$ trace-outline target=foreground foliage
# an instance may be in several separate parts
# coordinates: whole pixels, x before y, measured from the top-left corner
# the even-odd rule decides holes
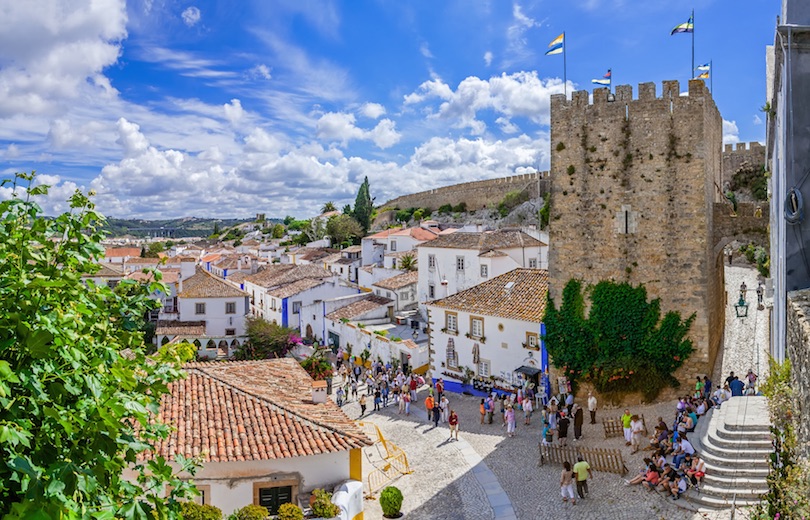
[[[591,302],[589,315],[585,316],[586,304],[581,281],[571,279],[563,290],[561,306],[558,310],[549,297],[544,322],[546,326],[546,345],[553,364],[574,383],[585,380],[592,382],[596,389],[610,398],[640,390],[647,400],[653,400],[665,386],[678,386],[678,382],[672,375],[693,351],[693,345],[687,334],[695,315],[683,321],[679,313],[670,311],[661,318],[660,299],[648,301],[645,286],[634,287],[626,283],[602,281],[588,290]]]
[[[98,271],[93,259],[103,256],[102,240],[104,220],[87,197],[78,192],[69,199],[71,211],[55,218],[44,218],[34,199],[47,193],[47,185],[33,186],[34,174],[19,174],[10,183],[14,196],[0,203],[0,512],[2,519],[135,519],[176,518],[180,499],[192,492],[191,485],[174,477],[172,467],[161,457],[145,462],[137,456],[168,435],[168,426],[150,420],[170,382],[180,377],[180,359],[174,351],[161,348],[155,361],[146,362],[141,329],[145,312],[157,306],[148,294],[167,288],[158,281],[147,286],[125,279],[115,288],[83,281],[82,275]],[[136,484],[123,479],[122,472],[132,470]],[[189,461],[177,459],[181,469],[195,470]],[[162,498],[167,486],[172,486],[169,498]]]
[[[295,330],[270,322],[263,318],[251,316],[246,318],[246,334],[249,340],[235,351],[234,355],[236,359],[247,360],[268,359],[285,357],[290,349],[302,341]]]
[[[767,397],[771,419],[773,423],[772,430],[775,451],[771,456],[768,480],[769,490],[756,508],[752,518],[758,520],[778,518],[782,520],[805,519],[810,518],[810,469],[806,460],[800,461],[796,428],[796,421],[800,419],[796,414],[796,396],[791,377],[791,365],[789,359],[781,364],[770,358],[770,375],[760,387],[763,394]]]

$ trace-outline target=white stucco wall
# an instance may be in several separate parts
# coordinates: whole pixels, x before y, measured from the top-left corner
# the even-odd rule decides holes
[[[411,367],[419,367],[429,362],[429,352],[426,344],[421,345],[417,348],[409,348],[402,342],[397,342],[374,333],[370,328],[360,328],[355,323],[335,321],[326,319],[327,332],[335,332],[340,338],[340,346],[345,351],[348,345],[352,345],[352,356],[360,356],[362,351],[370,349],[371,354],[369,359],[373,361],[379,358],[384,364],[395,360],[401,360],[402,354],[411,356],[409,363]],[[405,340],[410,338],[401,338]]]
[[[206,336],[225,336],[225,329],[235,329],[235,336],[241,336],[245,334],[245,316],[248,312],[248,296],[241,297],[219,298],[177,298],[181,321],[197,321],[202,320],[206,321]],[[226,302],[235,303],[236,309],[235,314],[226,314]],[[205,303],[205,314],[196,314],[196,303]]]

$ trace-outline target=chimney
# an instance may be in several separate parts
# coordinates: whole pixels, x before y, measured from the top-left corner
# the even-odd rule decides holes
[[[317,404],[325,403],[327,398],[327,382],[322,380],[313,381],[312,386],[312,403]]]

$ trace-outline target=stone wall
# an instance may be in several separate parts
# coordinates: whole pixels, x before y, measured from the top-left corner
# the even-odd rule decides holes
[[[725,187],[726,183],[730,182],[735,172],[745,163],[755,166],[761,166],[765,164],[765,147],[758,142],[753,142],[749,143],[737,143],[736,150],[732,144],[725,144],[722,156],[722,182],[721,186]]]
[[[787,356],[792,365],[792,372],[793,386],[797,394],[797,404],[796,415],[799,427],[797,434],[802,456],[806,459],[810,459],[810,387],[807,383],[807,375],[810,371],[810,289],[789,292],[787,296],[787,309],[786,346]]]
[[[722,118],[702,80],[689,81],[688,96],[681,96],[678,81],[664,81],[662,97],[657,97],[655,83],[640,84],[638,99],[633,99],[632,86],[617,86],[612,100],[608,100],[609,89],[594,89],[592,105],[587,91],[574,92],[570,101],[560,94],[551,97],[551,207],[549,272],[551,297],[559,303],[564,284],[573,277],[590,284],[607,279],[645,285],[651,298],[661,297],[663,313],[675,309],[684,317],[696,314],[690,333],[696,349],[677,377],[686,384],[699,374],[711,374],[722,339],[725,308],[721,251],[714,252],[714,202],[721,202]]]
[[[508,192],[528,190],[531,198],[542,197],[548,190],[548,171],[465,183],[442,187],[396,198],[385,203],[380,207],[389,209],[428,208],[435,210],[446,204],[457,205],[464,201],[470,210],[478,210],[501,201]]]
[[[753,243],[768,250],[770,246],[769,237],[769,225],[770,205],[766,202],[759,203],[745,202],[739,202],[736,214],[732,211],[732,204],[726,203],[714,203],[714,236],[715,252],[719,252],[728,243],[734,240],[744,243]]]

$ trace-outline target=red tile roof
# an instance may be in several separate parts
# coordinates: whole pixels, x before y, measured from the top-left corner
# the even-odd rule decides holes
[[[141,253],[141,249],[136,247],[123,247],[119,248],[107,248],[105,251],[105,257],[110,258],[133,257],[139,257]]]
[[[345,451],[370,445],[371,441],[355,423],[331,400],[318,404],[312,403],[312,380],[294,359],[285,358],[259,361],[192,363],[185,365],[188,377],[170,384],[170,393],[162,398],[159,417],[174,428],[169,438],[156,445],[156,453],[170,459],[179,454],[189,457],[201,456],[204,462],[226,462],[279,459]]]
[[[418,271],[410,271],[405,273],[381,280],[373,283],[374,286],[390,290],[397,290],[404,287],[418,283]]]
[[[326,315],[326,318],[335,321],[343,319],[349,319],[365,314],[382,306],[388,306],[394,300],[369,293],[365,298],[359,299]]]
[[[177,294],[179,298],[213,298],[244,297],[248,294],[240,290],[218,278],[204,271],[198,269],[195,275],[183,280],[181,293]]]

